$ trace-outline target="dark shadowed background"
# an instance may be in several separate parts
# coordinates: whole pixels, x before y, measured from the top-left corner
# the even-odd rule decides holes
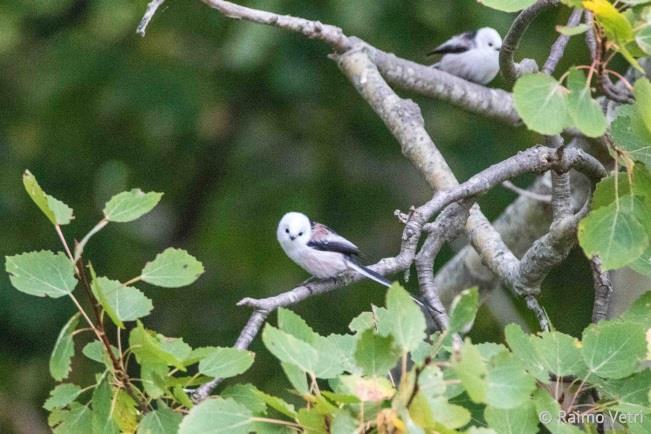
[[[26,0],[0,4],[0,254],[5,255],[40,249],[61,249],[53,229],[23,191],[20,174],[29,167],[46,191],[74,207],[76,220],[64,230],[68,239],[81,238],[101,217],[102,204],[113,194],[134,187],[166,193],[156,210],[133,224],[112,224],[92,240],[85,253],[100,273],[123,281],[138,274],[143,264],[169,245],[183,247],[202,261],[207,271],[195,285],[177,290],[138,285],[153,299],[155,308],[144,324],[167,335],[183,337],[191,346],[233,344],[250,311],[234,306],[240,298],[268,296],[291,288],[308,276],[285,257],[275,239],[276,224],[283,213],[295,209],[325,223],[356,242],[372,261],[397,253],[402,229],[392,211],[423,203],[432,193],[401,153],[397,143],[328,57],[328,47],[292,33],[248,23],[229,21],[196,0],[168,0],[155,17],[144,39],[134,33],[146,4],[145,0]],[[385,50],[419,62],[429,62],[423,53],[456,32],[489,25],[505,33],[513,17],[483,7],[472,0],[259,0],[248,5],[333,23]],[[54,383],[48,372],[48,357],[60,328],[74,310],[68,299],[36,299],[12,289],[4,272],[0,277],[0,432],[38,430],[46,421],[41,406]],[[414,98],[421,104],[428,129],[460,180],[536,142],[537,138],[523,130],[494,123],[437,101]],[[579,251],[547,280],[542,301],[559,330],[576,334],[589,322],[591,306],[589,270]],[[348,322],[372,303],[383,303],[384,289],[372,283],[362,283],[306,301],[294,308],[319,332],[345,332]],[[256,365],[238,381],[251,381],[264,390],[277,392],[289,386],[280,368],[257,339],[252,349],[257,352]],[[554,24],[566,20],[567,7],[549,13],[533,24],[521,51],[541,61],[555,37]],[[500,324],[483,308],[472,336],[477,340],[502,340]],[[516,195],[500,189],[480,199],[484,212],[494,219]],[[84,386],[91,381],[94,366],[77,357],[71,380]],[[580,60],[581,40],[573,40],[560,72]],[[448,248],[436,264],[443,263],[453,252]],[[516,181],[525,187],[531,178]],[[491,86],[504,86],[499,78]]]

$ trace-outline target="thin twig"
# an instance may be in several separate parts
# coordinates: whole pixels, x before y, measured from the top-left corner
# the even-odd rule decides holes
[[[510,181],[504,181],[501,185],[505,188],[520,195],[531,199],[537,201],[548,204],[551,204],[551,199],[552,201],[551,195],[541,194],[533,192],[529,190],[524,189],[517,186]]]
[[[137,28],[136,33],[143,37],[145,36],[146,29],[159,7],[163,4],[165,0],[151,0],[148,4],[145,12]]]
[[[90,238],[106,226],[110,222],[104,218],[97,223],[82,239],[75,247],[75,252],[73,261],[76,263],[80,258],[83,253],[84,249]]]
[[[570,38],[568,35],[560,34],[550,49],[550,53],[544,64],[542,71],[549,75],[555,71],[556,67],[562,58]],[[575,27],[580,23],[583,14],[583,10],[579,8],[575,8],[569,18],[567,24],[568,27]]]

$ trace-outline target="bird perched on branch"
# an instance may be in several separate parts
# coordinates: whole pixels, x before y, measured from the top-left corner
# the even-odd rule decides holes
[[[485,27],[478,30],[466,32],[455,36],[428,53],[430,55],[443,54],[442,58],[432,66],[436,68],[475,83],[486,84],[493,80],[499,71],[499,54],[502,44],[502,38],[494,28]]]
[[[282,217],[277,228],[277,238],[282,248],[290,259],[313,276],[320,279],[333,278],[347,270],[353,270],[374,281],[388,287],[392,284],[381,275],[360,264],[357,259],[360,253],[358,247],[326,226],[312,221],[304,214],[296,212],[289,212]]]

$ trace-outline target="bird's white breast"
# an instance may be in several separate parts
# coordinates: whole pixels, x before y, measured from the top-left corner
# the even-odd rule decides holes
[[[343,254],[336,252],[332,252],[316,250],[307,246],[297,246],[286,250],[287,255],[296,263],[309,273],[314,276],[321,279],[334,277],[348,269],[347,263]]]
[[[447,54],[443,56],[437,66],[440,69],[470,81],[482,84],[486,84],[493,80],[499,71],[499,52],[491,48],[492,49],[473,49],[462,53],[452,54]]]

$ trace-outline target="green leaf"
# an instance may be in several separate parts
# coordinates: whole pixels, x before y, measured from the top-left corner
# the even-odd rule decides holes
[[[358,425],[357,421],[346,409],[341,409],[335,413],[333,418],[332,425],[332,434],[348,434],[356,432]]]
[[[650,328],[651,326],[651,291],[647,291],[640,296],[620,318],[624,321],[630,321],[637,322],[644,325],[645,327]]]
[[[189,357],[192,351],[191,347],[178,338],[169,338],[145,329],[139,321],[136,327],[131,330],[129,338],[129,344],[131,350],[140,364],[149,363],[164,363],[168,365],[173,366],[180,370],[185,371],[185,365],[184,361]]]
[[[479,351],[476,346],[472,345],[469,339],[466,340],[461,349],[458,360],[453,360],[453,369],[466,391],[469,397],[476,403],[486,403],[487,381],[486,383],[487,368],[482,359]]]
[[[534,399],[535,407],[538,414],[538,418],[549,431],[553,434],[580,434],[584,432],[576,427],[562,422],[560,405],[545,389],[540,389],[535,392]]]
[[[134,287],[125,286],[120,282],[103,277],[95,278],[94,271],[90,271],[93,276],[91,287],[93,293],[106,312],[112,320],[114,324],[120,328],[124,328],[123,321],[134,321],[145,316],[149,315],[153,307],[152,301],[141,291]]]
[[[290,383],[298,393],[302,395],[306,395],[310,393],[306,375],[305,371],[295,365],[284,362],[281,362],[281,366],[284,372]]]
[[[526,370],[538,380],[544,383],[549,382],[549,376],[544,366],[535,349],[531,338],[523,332],[519,325],[515,324],[508,324],[505,330],[506,341],[514,354],[524,365]]]
[[[479,296],[478,289],[475,287],[463,291],[457,296],[454,298],[450,310],[448,333],[467,333],[471,328],[474,322],[479,306]]]
[[[599,255],[602,259],[604,270],[610,270],[622,267],[637,259],[645,250],[649,244],[648,230],[640,221],[638,217],[648,215],[645,204],[639,198],[628,195],[609,205],[593,211],[580,222],[578,233],[579,242],[587,257]]]
[[[162,197],[162,193],[152,192],[145,193],[138,189],[134,189],[130,191],[119,193],[111,198],[106,204],[103,211],[106,220],[120,223],[133,221],[139,218],[153,209],[158,203]]]
[[[124,389],[116,389],[112,410],[112,416],[115,423],[118,427],[121,433],[132,433],[136,431],[138,424],[138,414],[135,401]]]
[[[56,386],[50,393],[50,397],[45,402],[43,406],[46,410],[51,411],[56,408],[62,408],[67,406],[75,400],[81,393],[81,388],[75,384],[69,383],[64,383]]]
[[[636,99],[635,107],[636,107],[641,118],[646,126],[648,133],[651,133],[651,82],[646,78],[642,77],[637,80],[634,85],[634,95]]]
[[[5,267],[10,276],[10,281],[16,289],[27,294],[41,297],[46,296],[57,298],[70,294],[75,288],[77,281],[75,277],[73,264],[67,256],[61,252],[56,254],[50,251],[40,251],[20,254],[6,257]]]
[[[213,350],[210,355],[202,359],[199,363],[199,372],[205,375],[216,378],[229,378],[240,374],[246,371],[253,364],[254,356],[252,352],[235,348],[224,348],[218,347]]]
[[[153,399],[157,399],[163,396],[167,392],[171,385],[169,379],[169,369],[166,363],[158,361],[149,361],[141,363],[140,372],[142,383],[146,393]]]
[[[425,338],[426,322],[422,312],[412,299],[408,292],[398,284],[394,283],[387,291],[386,302],[387,309],[379,309],[375,312],[378,319],[378,331],[383,336],[391,335],[403,352],[408,352],[416,349]]]
[[[586,23],[582,23],[575,26],[571,26],[557,25],[556,27],[556,31],[566,36],[575,36],[584,33],[591,28]]]
[[[97,362],[106,364],[107,368],[111,368],[112,365],[104,346],[101,342],[97,340],[93,340],[85,345],[82,350],[82,354],[88,358],[92,360]],[[119,352],[117,348],[112,345],[111,346],[112,351],[116,358],[120,357],[119,356]]]
[[[278,328],[283,331],[307,343],[313,343],[317,335],[311,327],[307,324],[305,320],[295,313],[290,310],[281,307],[278,311]]]
[[[601,179],[597,184],[593,195],[591,207],[595,210],[609,205],[621,197],[630,193],[630,185],[628,175],[621,173],[617,173]]]
[[[298,339],[293,336],[274,327],[267,323],[263,331],[262,338],[263,342],[269,351],[281,361],[292,364],[300,368],[306,372],[314,372],[314,368],[318,360],[318,355],[316,350],[310,345]]]
[[[182,419],[182,415],[172,410],[164,404],[165,403],[161,401],[157,403],[158,409],[148,412],[142,419],[138,427],[137,434],[165,434],[178,432],[178,429]]]
[[[384,337],[376,335],[370,328],[362,333],[357,342],[354,355],[357,366],[359,366],[364,374],[370,376],[381,376],[386,375],[388,371],[396,365],[400,352],[393,345],[393,338],[390,336]]]
[[[525,75],[517,80],[513,90],[514,106],[528,128],[539,133],[549,135],[558,134],[571,123],[568,113],[568,103],[567,90],[551,76],[541,73]]]
[[[645,328],[640,324],[621,321],[604,321],[597,324],[592,324],[583,331],[583,341],[582,356],[590,372],[604,378],[618,379],[623,378],[640,370],[640,362],[645,359],[647,350],[645,339]]]
[[[447,386],[441,369],[434,365],[427,365],[421,372],[418,378],[418,384],[419,390],[427,396],[432,397],[442,395],[445,393]]]
[[[170,288],[186,286],[194,282],[204,271],[203,265],[192,256],[185,251],[180,249],[168,248],[157,256],[153,261],[147,263],[141,273],[141,279],[146,282],[157,286]]]
[[[436,430],[440,429],[440,425],[452,429],[459,428],[467,424],[471,419],[471,413],[465,408],[454,404],[450,404],[445,397],[440,397],[430,398],[419,392],[414,398],[409,408],[409,413],[413,419],[419,426]]]
[[[570,70],[567,82],[570,92],[568,99],[568,109],[575,126],[585,135],[589,137],[600,137],[605,133],[608,125],[607,119],[603,113],[600,104],[592,98],[590,86],[586,81],[584,73],[576,68]]]
[[[188,415],[183,418],[179,428],[179,434],[204,434],[208,433],[215,434],[219,433],[232,434],[247,434],[250,432],[252,423],[252,415],[249,409],[230,398],[226,399],[217,398],[207,400],[191,409]]]
[[[23,182],[25,189],[30,197],[52,223],[56,225],[66,225],[74,218],[73,211],[69,206],[53,197],[48,195],[42,190],[34,176],[27,169],[23,175]]]
[[[267,405],[282,414],[290,418],[295,418],[297,414],[293,405],[288,403],[280,398],[265,393],[256,389],[253,392]]]
[[[526,372],[522,363],[507,351],[505,351],[492,358],[488,367],[487,380],[486,403],[494,407],[504,409],[508,409],[520,406],[526,402],[536,387],[534,378]]]
[[[108,382],[108,377],[104,376],[95,389],[92,399],[93,414],[92,415],[92,431],[86,431],[95,434],[119,434],[119,428],[113,419],[114,407],[113,393],[110,385]]]
[[[61,381],[69,376],[71,361],[75,351],[74,347],[73,334],[78,325],[81,313],[77,313],[70,318],[61,330],[57,339],[49,361],[49,367],[51,375],[56,381]]]
[[[636,34],[635,39],[639,47],[647,54],[651,55],[651,23],[638,30]]]
[[[297,419],[303,428],[305,434],[327,434],[328,431],[325,418],[324,416],[320,414],[314,409],[304,409],[299,410],[298,414]]]
[[[647,369],[643,371],[621,380],[613,380],[603,381],[598,383],[599,388],[602,398],[607,402],[614,401],[615,405],[609,405],[609,409],[627,414],[644,414],[650,412],[649,393],[651,390],[651,370]]]
[[[534,4],[536,0],[477,0],[482,4],[488,7],[505,12],[516,12],[526,8]]]
[[[258,393],[259,392],[257,388],[251,384],[237,384],[226,387],[221,393],[220,396],[224,398],[232,398],[237,402],[247,407],[253,414],[260,415],[264,415],[266,412],[266,405]]]
[[[651,245],[645,252],[643,252],[638,258],[632,262],[627,265],[638,273],[647,276],[651,276]]]
[[[88,433],[92,432],[92,423],[93,413],[88,406],[73,402],[70,406],[70,410],[54,410],[48,422],[53,429],[53,434],[71,434]],[[56,416],[56,420],[53,420],[52,416]]]
[[[534,338],[533,343],[539,359],[546,370],[560,377],[570,375],[578,375],[585,372],[585,366],[581,354],[580,343],[577,339],[565,334],[556,331],[552,332],[542,332],[539,339]]]
[[[532,402],[526,402],[522,405],[511,409],[503,409],[487,406],[484,411],[484,416],[489,427],[493,428],[497,433],[526,434],[537,432],[538,420],[537,414],[534,406]]]
[[[363,331],[369,328],[375,327],[375,319],[372,312],[362,312],[349,323],[349,328],[352,332],[356,332],[358,333]]]
[[[617,118],[611,123],[611,132],[613,139],[619,149],[625,151],[629,154],[631,159],[645,163],[649,168],[651,165],[651,134],[647,129],[644,122],[635,106],[623,106],[618,111]]]
[[[353,355],[355,340],[353,336],[332,334],[326,337],[319,336],[317,335],[312,345],[316,351],[318,356],[317,362],[314,368],[314,373],[316,377],[325,379],[334,378],[347,370],[350,371],[354,368]]]

